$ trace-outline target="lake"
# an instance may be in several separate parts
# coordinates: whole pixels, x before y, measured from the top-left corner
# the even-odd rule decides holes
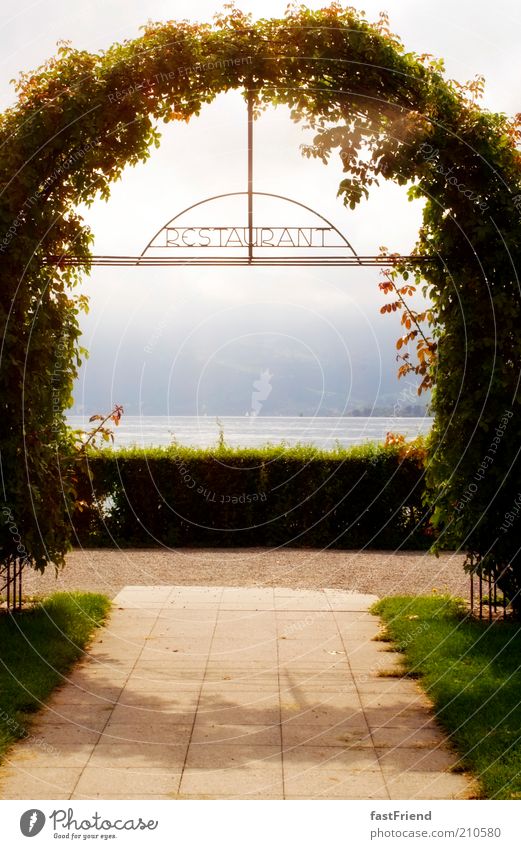
[[[259,415],[255,417],[219,417],[226,443],[234,447],[259,447],[268,443],[277,444],[283,441],[291,446],[297,443],[309,444],[326,449],[334,447],[337,441],[344,446],[362,444],[369,441],[382,442],[389,431],[403,434],[409,438],[428,433],[432,423],[431,417],[272,417]],[[131,416],[124,415],[118,428],[114,428],[114,447],[138,446],[143,447],[166,446],[174,440],[184,445],[203,447],[216,445],[219,434],[219,424],[214,416]],[[68,421],[72,428],[90,429],[88,418],[80,416],[69,416]]]

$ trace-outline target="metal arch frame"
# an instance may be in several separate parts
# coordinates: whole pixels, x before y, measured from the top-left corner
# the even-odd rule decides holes
[[[159,235],[182,216],[192,210],[207,203],[229,197],[235,197],[239,196],[248,197],[253,196],[274,198],[280,200],[293,204],[309,212],[317,217],[339,236],[346,246],[351,252],[354,258],[359,259],[358,255],[351,244],[341,231],[332,224],[329,220],[312,208],[300,202],[286,196],[274,193],[250,191],[235,192],[225,193],[210,197],[191,205],[180,212],[167,222],[156,232],[142,252],[140,256],[144,258],[147,251],[152,249],[152,244]],[[255,264],[259,257],[254,257],[250,250],[248,257],[248,264]],[[178,257],[178,261],[188,262],[192,261],[193,257]],[[293,259],[290,257],[272,257],[271,261],[278,259]],[[250,248],[253,248],[251,237],[250,239]],[[295,256],[295,260],[300,259]]]
[[[353,246],[340,230],[330,221],[311,207],[299,201],[276,193],[256,192],[249,185],[248,190],[219,194],[202,200],[190,205],[178,213],[157,230],[139,256],[121,255],[102,255],[80,256],[67,254],[60,256],[48,256],[43,261],[44,265],[67,266],[86,266],[147,267],[180,266],[187,267],[208,266],[285,267],[310,266],[393,267],[406,264],[425,264],[433,261],[433,257],[418,255],[404,255],[394,254],[365,256],[357,254]],[[230,197],[242,197],[248,197],[248,218],[249,244],[242,249],[247,248],[248,253],[241,256],[218,256],[212,255],[178,256],[147,256],[147,252],[152,249],[152,244],[159,235],[182,216],[194,209],[210,202]],[[334,246],[338,249],[345,246],[352,254],[348,256],[330,255],[295,256],[281,255],[254,256],[253,245],[252,201],[254,196],[274,198],[294,205],[309,212],[321,221],[341,239],[343,245]]]
[[[300,202],[279,194],[253,191],[253,125],[254,125],[252,80],[250,78],[247,90],[247,191],[220,194],[195,203],[181,211],[157,231],[139,256],[76,256],[69,254],[58,256],[48,256],[43,259],[43,264],[58,266],[185,266],[277,266],[281,267],[304,266],[353,266],[392,267],[409,263],[424,263],[433,261],[431,257],[423,256],[404,256],[398,255],[360,256],[340,230],[314,209]],[[247,249],[247,255],[196,256],[146,256],[147,252],[152,249],[152,243],[159,235],[184,214],[204,204],[227,197],[246,196],[248,200],[247,220],[248,242],[242,247]],[[326,224],[328,228],[339,236],[344,245],[332,246],[337,249],[345,247],[351,252],[350,256],[327,255],[293,256],[275,255],[255,256],[253,240],[253,200],[254,196],[275,198],[295,205],[309,212]]]

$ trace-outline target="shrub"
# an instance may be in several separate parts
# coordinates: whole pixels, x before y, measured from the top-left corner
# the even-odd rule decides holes
[[[411,451],[400,444],[383,446],[369,445],[348,450],[339,448],[328,452],[305,446],[270,446],[260,449],[198,449],[175,446],[164,449],[131,449],[93,453],[89,459],[89,475],[80,479],[81,507],[73,517],[78,540],[84,545],[165,546],[301,546],[351,548],[427,547],[429,540],[428,516],[422,505],[423,483],[422,447]]]

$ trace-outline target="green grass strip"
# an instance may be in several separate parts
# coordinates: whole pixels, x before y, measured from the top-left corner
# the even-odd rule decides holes
[[[82,654],[97,628],[105,621],[111,605],[109,598],[99,594],[77,592],[69,593],[60,592],[52,595],[33,607],[13,616],[5,614],[0,616],[0,756],[13,741],[27,736],[31,715],[40,708],[51,692],[63,679],[63,675]]]
[[[398,649],[404,653],[404,664],[408,674],[418,676],[421,684],[433,701],[437,716],[460,755],[462,766],[472,771],[479,780],[483,797],[498,799],[521,799],[521,624],[506,621],[480,622],[470,617],[464,603],[448,596],[426,597],[388,597],[375,604],[371,611],[383,617],[389,636]]]

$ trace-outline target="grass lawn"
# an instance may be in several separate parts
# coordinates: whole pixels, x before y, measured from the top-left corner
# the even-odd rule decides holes
[[[0,614],[0,756],[14,740],[26,736],[31,713],[35,713],[57,684],[61,682],[62,676],[80,656],[95,631],[104,621],[110,608],[110,599],[100,594],[75,592],[71,593],[56,593],[34,607],[13,616]]]
[[[470,619],[462,602],[448,596],[426,597],[389,597],[378,602],[372,609],[385,620],[388,635],[399,650],[403,651],[408,674],[418,676],[423,687],[432,699],[440,723],[444,726],[461,757],[463,766],[471,770],[480,781],[483,798],[521,799],[521,624],[499,621],[491,624]]]

